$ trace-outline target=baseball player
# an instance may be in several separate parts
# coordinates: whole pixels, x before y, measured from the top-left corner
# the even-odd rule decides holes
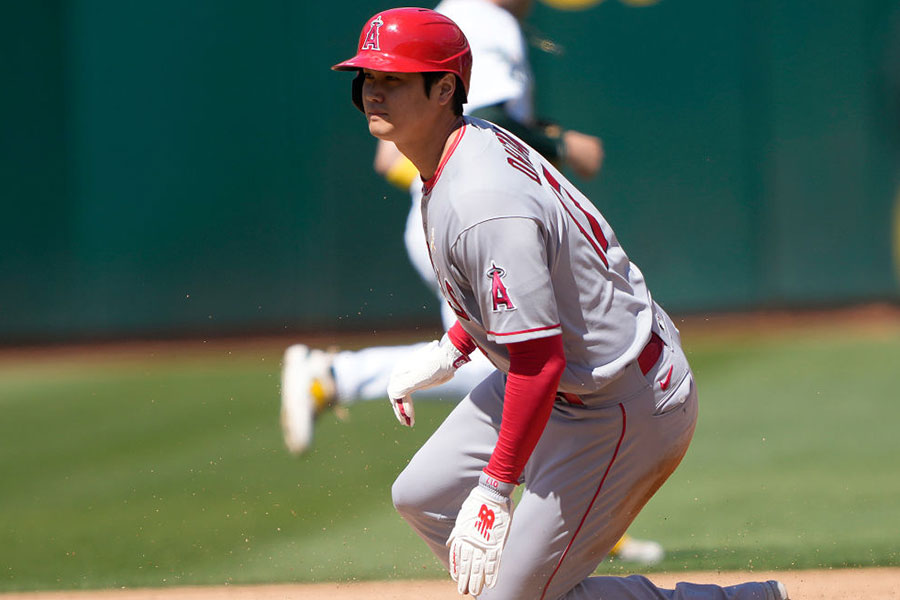
[[[464,112],[496,123],[513,132],[553,162],[567,165],[582,178],[592,178],[599,171],[603,158],[603,148],[599,138],[536,120],[532,100],[534,82],[527,54],[527,43],[520,24],[531,8],[531,0],[443,0],[434,9],[458,23],[468,39],[474,59],[471,89]],[[282,375],[282,421],[286,446],[298,455],[307,449],[311,441],[316,413],[336,407],[340,415],[342,407],[357,402],[383,398],[391,369],[407,355],[421,351],[428,343],[407,346],[376,346],[357,351],[326,352],[298,344],[289,347],[285,353]],[[421,185],[416,167],[389,142],[379,139],[374,165],[375,170],[393,184],[410,191],[412,201],[406,224],[404,239],[410,261],[427,285],[441,298],[428,255],[421,225]],[[479,352],[449,381],[426,392],[430,397],[458,401],[493,371],[494,366]],[[656,541],[638,539],[625,534],[609,554],[620,560],[650,565],[659,563],[664,556],[663,547]],[[441,299],[443,324],[447,329],[455,322],[456,316]]]
[[[351,97],[365,115],[371,135],[394,143],[415,166],[423,181],[422,225],[436,278],[458,321],[441,338],[394,369],[387,390],[400,423],[412,425],[412,394],[450,379],[477,348],[497,368],[464,398],[401,473],[392,489],[394,505],[448,569],[460,592],[487,598],[649,598],[786,600],[785,587],[777,582],[752,582],[726,588],[685,583],[664,591],[644,577],[593,577],[589,576],[644,505],[680,462],[692,437],[697,415],[697,393],[674,323],[651,298],[640,269],[630,261],[604,217],[545,157],[508,131],[488,121],[463,116],[473,60],[465,36],[452,20],[428,9],[404,8],[378,12],[362,28],[356,55],[333,69],[355,71]],[[510,496],[520,483],[525,488],[514,516]]]

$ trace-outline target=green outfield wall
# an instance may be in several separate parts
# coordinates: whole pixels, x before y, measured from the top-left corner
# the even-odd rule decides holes
[[[328,66],[352,54],[361,23],[383,5],[357,0],[335,3],[217,0],[126,2],[44,0],[6,4],[0,26],[0,114],[4,123],[0,137],[0,343],[148,336],[289,332],[315,328],[363,329],[437,323],[436,303],[407,262],[401,239],[409,199],[371,172],[374,143],[349,99],[350,75],[332,73]],[[529,21],[540,115],[603,137],[608,158],[600,179],[581,186],[607,216],[661,303],[678,312],[833,304],[899,298],[894,256],[900,151],[900,2],[884,0],[797,2],[786,0],[664,0],[644,7],[608,0],[581,12],[564,12],[537,3]]]

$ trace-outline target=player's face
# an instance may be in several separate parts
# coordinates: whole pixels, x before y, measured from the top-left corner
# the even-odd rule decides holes
[[[423,76],[419,73],[404,73],[384,72],[365,69],[362,90],[362,101],[370,133],[377,138],[396,142],[422,131],[434,111],[434,102],[425,95]]]

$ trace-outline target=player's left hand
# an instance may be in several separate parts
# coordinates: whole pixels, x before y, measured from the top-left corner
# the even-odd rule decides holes
[[[491,588],[496,584],[500,564],[501,554],[507,538],[512,515],[513,504],[511,499],[481,483],[470,492],[461,508],[447,544],[450,548],[449,557],[451,578],[457,582],[459,593],[477,595],[486,587]]]

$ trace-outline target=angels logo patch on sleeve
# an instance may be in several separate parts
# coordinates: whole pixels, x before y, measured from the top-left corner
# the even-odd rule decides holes
[[[492,282],[491,290],[492,308],[493,312],[497,312],[515,310],[515,306],[511,299],[509,292],[501,279],[506,276],[506,271],[501,267],[492,262],[491,267],[486,274],[487,278]]]

